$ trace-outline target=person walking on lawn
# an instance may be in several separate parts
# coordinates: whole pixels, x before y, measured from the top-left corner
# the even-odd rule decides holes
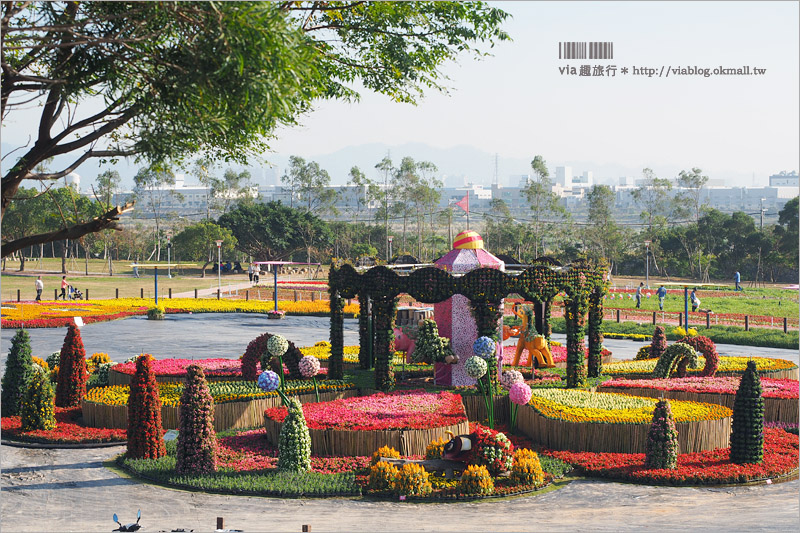
[[[641,308],[642,291],[644,284],[645,283],[641,282],[640,283],[635,292],[636,308]]]
[[[60,296],[62,300],[66,300],[67,298],[67,290],[70,285],[66,280],[66,275],[62,275],[61,288],[61,292]]]
[[[698,288],[694,288],[690,296],[690,298],[692,306],[692,312],[696,312],[698,309],[701,303],[696,293],[697,289]]]
[[[35,282],[35,286],[36,294],[35,301],[41,301],[41,297],[43,290],[44,286],[42,281],[41,276],[38,276]]]
[[[739,271],[736,271],[734,275],[735,286],[735,290],[736,292],[741,291],[743,291],[743,289],[740,285],[740,275]]]
[[[657,295],[659,300],[659,309],[663,311],[663,309],[665,298],[667,294],[665,287],[662,284],[657,291]]]

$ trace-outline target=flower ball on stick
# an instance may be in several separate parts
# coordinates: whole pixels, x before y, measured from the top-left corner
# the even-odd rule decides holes
[[[316,376],[319,372],[321,366],[319,360],[313,356],[309,355],[303,357],[299,362],[299,369],[302,376],[307,379],[311,378],[314,384],[316,399],[318,403],[320,401],[317,381],[316,380]]]
[[[267,352],[278,359],[280,371],[280,380],[282,389],[285,384],[284,380],[283,361],[282,357],[287,351],[289,346],[288,341],[286,338],[280,335],[273,335],[267,342]]]
[[[464,369],[467,375],[477,380],[477,384],[479,389],[483,395],[488,418],[488,424],[492,429],[494,425],[493,398],[490,398],[490,391],[491,387],[488,384],[484,387],[483,377],[487,375],[488,365],[484,359],[476,355],[471,357],[466,361]]]
[[[510,427],[512,432],[514,431],[516,423],[518,405],[527,405],[532,396],[532,390],[530,386],[522,381],[512,384],[509,388],[510,410]]]
[[[524,378],[521,372],[514,370],[506,370],[501,373],[500,378],[500,384],[505,390],[509,390],[515,384],[524,382]]]

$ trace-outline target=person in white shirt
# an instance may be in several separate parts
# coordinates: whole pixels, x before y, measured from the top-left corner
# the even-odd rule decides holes
[[[41,301],[41,297],[43,290],[44,286],[42,281],[41,276],[38,276],[35,282],[36,296],[35,301]]]

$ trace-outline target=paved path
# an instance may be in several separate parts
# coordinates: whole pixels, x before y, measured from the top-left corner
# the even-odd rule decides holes
[[[303,524],[311,524],[313,532],[342,531],[350,532],[417,531],[488,532],[525,531],[710,531],[741,532],[766,531],[773,532],[797,531],[800,510],[798,506],[798,481],[762,486],[723,488],[684,488],[656,487],[594,481],[576,481],[547,494],[497,501],[439,504],[357,501],[347,499],[297,500],[224,496],[177,491],[142,484],[120,477],[102,466],[102,462],[123,451],[123,447],[94,450],[29,450],[2,446],[1,505],[3,532],[73,531],[110,531],[114,526],[110,516],[116,512],[124,523],[135,518],[137,509],[142,509],[144,531],[170,531],[179,528],[201,532],[214,531],[216,516],[224,516],[226,527],[252,532],[300,531]]]

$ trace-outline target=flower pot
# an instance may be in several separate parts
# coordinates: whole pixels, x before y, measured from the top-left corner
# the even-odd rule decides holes
[[[268,319],[281,319],[285,318],[285,315],[283,314],[269,314],[267,315]]]
[[[434,362],[434,381],[435,385],[440,386],[452,386],[452,369],[454,365],[442,362]]]

